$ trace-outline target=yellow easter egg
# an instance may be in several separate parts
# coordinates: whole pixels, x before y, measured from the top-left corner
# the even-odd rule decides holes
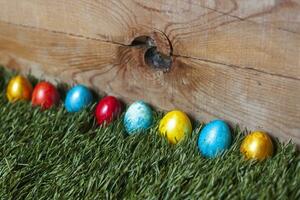
[[[10,80],[8,86],[7,85],[6,95],[8,99],[10,102],[14,102],[20,100],[30,100],[31,98],[32,91],[32,87],[31,83],[24,77],[19,75]]]
[[[263,160],[273,155],[273,146],[271,138],[269,137],[267,133],[260,131],[254,131],[245,137],[241,145],[240,150],[248,160],[249,159]]]
[[[159,131],[162,136],[166,137],[168,141],[172,144],[176,144],[184,139],[184,138],[192,133],[192,126],[190,120],[186,114],[185,113],[178,110],[174,110],[169,112],[164,116],[160,122],[159,127]]]

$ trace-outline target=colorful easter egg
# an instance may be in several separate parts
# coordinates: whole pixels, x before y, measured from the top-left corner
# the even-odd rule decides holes
[[[192,133],[192,126],[190,120],[186,114],[185,113],[178,110],[174,110],[169,112],[164,116],[160,122],[159,126],[159,130],[160,134],[166,138],[172,144],[176,144],[181,141]]]
[[[82,85],[77,85],[68,91],[65,101],[65,106],[67,111],[70,112],[76,112],[80,111],[90,104],[91,104],[93,100],[93,96],[90,90],[86,87]]]
[[[216,157],[216,156],[229,148],[231,144],[232,140],[231,132],[229,127],[226,122],[225,122],[221,120],[216,120],[212,121],[206,125],[204,127],[200,132],[200,134],[198,140],[198,147],[201,154],[202,155],[207,158],[212,158]]]
[[[25,77],[18,75],[10,80],[8,86],[7,85],[6,95],[8,99],[10,102],[14,102],[20,100],[27,100],[27,101],[31,99],[32,91],[32,86],[30,82]]]
[[[105,123],[108,124],[115,120],[121,113],[122,109],[122,105],[121,103],[116,97],[112,96],[107,96],[102,99],[99,102],[96,107],[95,115],[97,120],[98,124],[101,125]]]
[[[271,139],[268,135],[267,133],[260,131],[254,131],[245,137],[241,145],[240,150],[244,156],[248,159],[264,160],[265,159],[272,156],[273,152],[273,144]]]
[[[57,105],[59,102],[60,97],[58,92],[55,86],[48,82],[39,82],[35,87],[32,94],[32,105],[35,106],[39,106],[43,108],[44,109],[48,109],[55,105]]]
[[[152,110],[149,105],[142,101],[137,101],[130,105],[125,114],[124,119],[124,123],[125,129],[128,134],[133,134],[142,131],[147,130],[152,125],[153,121],[153,114]]]

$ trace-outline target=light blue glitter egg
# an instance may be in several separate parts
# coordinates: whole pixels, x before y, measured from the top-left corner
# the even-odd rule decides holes
[[[209,123],[201,130],[198,141],[198,147],[201,154],[202,155],[207,158],[213,158],[230,147],[232,140],[230,129],[226,122],[225,122],[221,120],[214,120]]]
[[[130,105],[125,114],[124,119],[124,125],[127,133],[129,134],[133,134],[146,130],[151,127],[151,126],[153,122],[153,114],[152,110],[149,105],[142,101],[137,101]]]
[[[93,99],[93,96],[90,90],[86,87],[82,85],[76,85],[76,86],[69,90],[66,97],[65,102],[65,106],[67,111],[70,112],[77,112],[81,110],[85,107],[92,103]]]

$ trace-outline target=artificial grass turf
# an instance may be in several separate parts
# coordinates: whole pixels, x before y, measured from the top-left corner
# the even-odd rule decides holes
[[[0,195],[1,199],[144,199],[294,199],[300,199],[300,158],[293,145],[276,143],[276,152],[274,157],[263,162],[248,161],[243,158],[239,151],[239,147],[244,133],[235,127],[234,135],[234,142],[231,149],[216,159],[205,159],[200,156],[196,144],[201,124],[194,124],[195,130],[189,139],[175,146],[169,144],[157,134],[157,124],[162,114],[156,113],[156,122],[154,127],[145,133],[133,136],[125,136],[121,118],[107,127],[98,127],[95,123],[93,115],[93,105],[80,113],[71,114],[66,112],[62,105],[47,111],[41,111],[37,108],[32,108],[29,102],[8,103],[5,97],[4,88],[12,74],[0,68],[0,87],[1,91],[0,98]]]

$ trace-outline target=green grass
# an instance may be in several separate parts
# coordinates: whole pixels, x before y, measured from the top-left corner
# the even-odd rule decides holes
[[[234,133],[235,140],[231,149],[216,159],[205,159],[200,156],[196,146],[197,139],[201,124],[196,124],[191,138],[176,146],[169,145],[166,141],[157,135],[157,124],[162,114],[156,114],[156,126],[143,135],[125,136],[121,118],[106,128],[96,126],[93,116],[93,107],[88,108],[83,112],[75,114],[70,114],[65,111],[62,105],[56,108],[42,112],[37,108],[32,108],[30,103],[20,102],[14,104],[8,103],[4,95],[4,88],[11,74],[0,68],[0,133],[0,199],[145,199],[286,199],[300,199],[300,158],[293,144],[281,144],[276,141],[276,153],[272,158],[262,162],[246,161],[239,152],[239,146],[243,137],[243,132],[236,127]]]

